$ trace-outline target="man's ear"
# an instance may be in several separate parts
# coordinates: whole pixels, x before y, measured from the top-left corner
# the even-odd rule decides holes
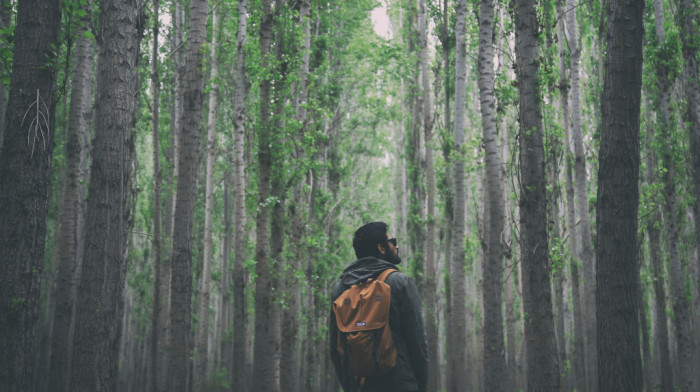
[[[382,253],[382,255],[386,254],[386,249],[382,244],[378,244],[377,247],[381,255]]]

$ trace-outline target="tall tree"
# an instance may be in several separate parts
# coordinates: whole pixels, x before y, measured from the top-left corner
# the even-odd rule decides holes
[[[82,235],[78,228],[78,222],[82,200],[80,196],[81,181],[80,168],[83,145],[80,141],[81,134],[88,132],[91,101],[94,48],[91,38],[86,35],[89,24],[89,6],[87,2],[79,8],[85,12],[85,17],[81,18],[75,31],[77,39],[75,50],[72,78],[70,110],[65,149],[64,186],[57,244],[58,250],[58,265],[53,290],[53,329],[51,341],[51,355],[48,384],[54,391],[68,391],[72,352],[72,322],[75,288],[75,274],[78,263],[78,237]]]
[[[286,268],[282,277],[286,293],[285,304],[282,323],[283,328],[281,337],[285,344],[281,346],[280,369],[280,384],[285,386],[290,391],[297,391],[299,387],[300,362],[299,351],[301,347],[300,340],[299,316],[301,312],[300,298],[301,294],[297,271],[302,270],[301,262],[303,253],[301,241],[304,230],[302,216],[301,190],[304,181],[300,181],[294,188],[289,207],[289,233],[291,250],[293,254],[291,264]],[[303,141],[307,131],[307,112],[309,73],[311,45],[311,0],[304,0],[299,3],[299,19],[301,26],[302,41],[300,51],[300,60],[298,72],[298,78],[293,89],[293,96],[294,118],[300,128],[297,136],[297,140]],[[295,149],[295,159],[299,161],[304,160],[304,147]],[[305,169],[307,165],[301,165]]]
[[[49,184],[54,144],[54,133],[57,47],[61,16],[59,0],[22,0],[17,3],[17,19],[14,37],[13,65],[10,86],[9,101],[4,121],[0,154],[0,220],[0,265],[3,272],[0,276],[0,385],[10,391],[30,391],[34,346],[33,334],[40,304],[40,285],[43,266]]]
[[[196,341],[196,360],[194,377],[195,381],[195,391],[205,391],[206,387],[209,326],[209,311],[212,287],[211,274],[211,267],[213,256],[213,227],[214,205],[214,162],[216,158],[216,111],[218,103],[217,68],[217,36],[218,32],[217,9],[212,12],[212,36],[210,49],[211,53],[211,60],[207,133],[206,152],[205,206],[204,239],[204,250],[202,271],[200,283],[201,291],[201,302],[199,310],[199,322]]]
[[[245,203],[245,163],[244,158],[245,144],[245,83],[246,79],[245,68],[245,45],[247,33],[247,0],[238,0],[238,27],[236,45],[236,57],[233,108],[235,138],[234,143],[235,148],[234,157],[234,205],[233,210],[234,218],[233,226],[235,231],[234,240],[233,300],[234,304],[233,315],[233,377],[232,382],[233,392],[242,392],[246,390],[246,359],[247,345],[246,341],[247,319],[247,297],[245,287],[246,282],[244,265],[245,251],[245,220],[246,216]]]
[[[202,111],[204,94],[203,59],[202,45],[205,39],[208,14],[208,0],[192,0],[190,4],[188,45],[186,55],[186,65],[183,96],[183,109],[180,115],[181,128],[179,132],[178,170],[171,264],[171,308],[170,351],[168,368],[169,376],[169,390],[174,391],[185,391],[188,387],[188,366],[190,351],[191,298],[192,288],[192,245],[194,205],[196,197],[196,185],[200,152],[200,129],[202,121]]]
[[[494,88],[493,40],[494,36],[494,0],[481,0],[479,11],[479,34],[478,81],[482,124],[483,140],[485,151],[486,210],[488,214],[486,234],[486,242],[483,272],[484,330],[484,389],[494,391],[505,390],[507,378],[503,377],[506,372],[504,335],[503,331],[502,300],[503,250],[501,241],[504,224],[504,204],[500,165],[500,150],[498,144],[498,131],[496,117],[496,102]]]
[[[580,249],[578,256],[583,266],[584,292],[584,325],[586,349],[585,357],[586,361],[587,380],[597,380],[597,362],[595,310],[595,280],[594,271],[595,259],[592,244],[588,203],[586,162],[583,138],[580,79],[580,61],[581,53],[578,36],[577,13],[578,3],[574,0],[567,0],[565,12],[569,38],[568,43],[570,55],[571,109],[571,131],[573,139],[575,166],[575,187],[576,207],[580,221],[578,229]],[[596,383],[588,383],[588,390],[596,392]]]
[[[454,391],[465,389],[469,386],[467,368],[466,353],[467,349],[466,306],[466,278],[465,259],[466,255],[464,243],[465,234],[466,198],[465,173],[465,155],[466,81],[467,74],[466,63],[466,21],[467,5],[466,0],[458,0],[456,8],[456,42],[455,81],[454,147],[453,153],[454,177],[454,206],[452,252],[450,284],[452,294],[450,299],[452,319],[447,321],[449,330],[447,334],[451,343],[447,346],[449,370],[448,371],[447,390]]]
[[[644,2],[640,0],[610,0],[608,11],[607,40],[604,86],[602,98],[602,120],[600,140],[597,200],[596,272],[597,286],[596,292],[598,363],[598,388],[602,391],[638,391],[642,389],[642,373],[640,349],[638,307],[637,250],[637,223],[639,192],[638,185],[640,157],[639,144],[639,123],[642,65],[642,50]]]
[[[525,313],[525,333],[528,368],[527,377],[527,389],[534,391],[558,390],[560,385],[553,317],[548,249],[546,205],[546,187],[541,106],[537,76],[540,66],[538,47],[538,32],[535,3],[527,0],[516,0],[515,7],[517,77],[519,88],[519,115],[520,129],[519,133],[520,163],[520,245],[522,267],[523,301],[523,309]]]
[[[142,33],[139,29],[141,7],[136,1],[103,1],[100,6],[100,41],[98,57],[95,111],[95,135],[93,147],[86,229],[85,256],[78,293],[75,337],[70,390],[113,390],[116,386],[118,353],[121,334],[122,292],[125,281],[126,251],[130,228],[131,171],[134,149],[133,130],[137,105],[139,45]]]
[[[151,343],[149,356],[150,376],[150,385],[153,392],[165,391],[165,373],[160,368],[161,358],[167,355],[166,348],[167,338],[164,322],[167,315],[167,307],[168,293],[164,282],[168,277],[163,261],[162,252],[161,186],[160,145],[160,132],[159,128],[160,110],[160,82],[158,49],[159,45],[158,39],[159,35],[159,12],[160,0],[153,0],[153,20],[152,35],[153,39],[151,57],[151,88],[152,98],[151,102],[153,146],[153,225],[154,277],[151,322]]]
[[[676,173],[674,152],[676,143],[673,138],[677,122],[671,115],[671,92],[673,81],[670,66],[672,62],[671,56],[677,54],[672,51],[660,49],[655,60],[658,92],[659,96],[658,103],[660,137],[664,142],[660,150],[660,156],[662,163],[661,179],[663,184],[664,207],[666,228],[668,239],[672,302],[676,346],[678,358],[679,378],[676,386],[682,391],[691,391],[694,376],[693,365],[694,348],[692,339],[690,307],[686,298],[684,277],[679,245],[678,211],[676,189]],[[664,6],[662,0],[653,0],[654,9],[656,42],[659,48],[668,47],[664,23]]]
[[[428,347],[429,374],[428,385],[428,391],[437,392],[439,388],[438,330],[437,319],[437,273],[435,253],[436,229],[435,200],[435,172],[433,159],[432,130],[433,126],[428,65],[428,53],[426,0],[419,0],[419,20],[418,27],[420,47],[420,62],[423,114],[422,120],[425,148],[426,204],[427,202],[426,220],[424,292],[425,298],[425,318]]]
[[[256,252],[255,256],[257,277],[255,283],[255,330],[253,376],[253,390],[268,391],[278,391],[280,387],[278,370],[275,364],[274,356],[277,349],[274,344],[275,340],[272,334],[274,330],[271,326],[270,318],[275,316],[271,313],[273,308],[272,283],[269,252],[269,225],[270,215],[268,198],[271,190],[271,164],[272,120],[270,115],[271,105],[272,73],[271,69],[272,59],[271,46],[274,32],[275,14],[271,1],[263,1],[263,6],[260,23],[260,57],[262,74],[260,80],[260,102],[258,132],[258,210],[256,220]]]

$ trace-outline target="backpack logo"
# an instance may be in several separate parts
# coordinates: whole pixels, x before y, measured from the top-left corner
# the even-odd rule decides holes
[[[341,364],[350,376],[367,377],[384,373],[396,366],[397,354],[389,324],[389,315],[391,295],[391,287],[385,283],[387,276],[397,270],[387,269],[376,278],[352,286],[344,292],[333,302],[332,307],[338,329],[337,348],[341,360]]]

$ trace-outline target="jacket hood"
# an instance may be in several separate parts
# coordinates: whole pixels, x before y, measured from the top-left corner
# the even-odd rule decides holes
[[[387,261],[370,256],[365,258],[359,259],[354,262],[347,267],[345,269],[341,275],[341,283],[344,285],[349,286],[363,282],[370,278],[375,278],[383,271],[387,269],[398,269],[395,265]]]

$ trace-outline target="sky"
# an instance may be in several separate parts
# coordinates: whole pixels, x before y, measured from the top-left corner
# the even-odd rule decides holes
[[[375,32],[380,36],[386,39],[391,39],[391,35],[390,22],[387,13],[386,5],[384,1],[380,1],[380,6],[374,9],[371,13],[371,19],[373,23]]]

